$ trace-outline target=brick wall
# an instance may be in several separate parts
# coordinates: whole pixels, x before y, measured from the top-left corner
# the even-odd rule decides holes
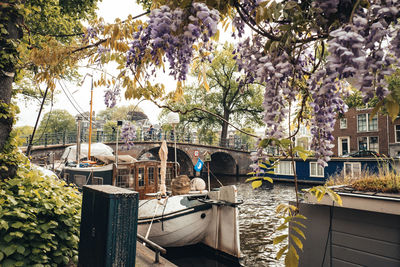
[[[333,150],[335,156],[339,156],[338,142],[340,137],[350,137],[350,153],[358,151],[358,141],[360,137],[378,137],[379,153],[389,155],[389,139],[394,141],[394,127],[387,115],[378,114],[378,127],[377,131],[357,132],[357,115],[362,114],[370,114],[372,111],[372,109],[362,109],[358,110],[355,108],[350,108],[348,112],[341,117],[337,119],[334,129],[333,134],[334,138],[335,146]],[[340,118],[347,118],[347,128],[343,129],[340,129]],[[399,122],[400,125],[400,120],[395,120]],[[388,124],[389,126],[389,133],[388,130]]]

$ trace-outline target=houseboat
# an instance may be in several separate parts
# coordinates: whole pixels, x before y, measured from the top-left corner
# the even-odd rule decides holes
[[[144,160],[138,161],[127,155],[120,155],[118,158],[118,164],[115,164],[113,157],[103,156],[94,156],[95,162],[90,164],[81,163],[79,167],[75,166],[65,166],[62,171],[61,177],[68,183],[74,184],[80,189],[85,185],[112,185],[133,190],[139,192],[139,199],[143,199],[150,198],[149,194],[154,194],[159,191],[160,171],[160,161],[148,160]],[[166,175],[166,182],[167,188],[168,190],[172,180],[175,177],[175,164],[172,162],[167,162]],[[178,171],[179,174],[179,166]]]
[[[393,163],[386,158],[348,157],[334,157],[329,161],[327,166],[323,167],[318,164],[316,158],[309,158],[305,160],[298,158],[293,159],[298,182],[302,183],[319,184],[324,184],[330,177],[335,176],[344,175],[352,177],[356,177],[363,173],[377,173],[383,170],[393,170],[394,168]],[[271,178],[275,181],[294,182],[294,171],[291,159],[276,158],[280,160],[275,167],[271,167],[271,165],[264,165],[268,167],[263,169],[264,172],[257,175],[261,176],[267,176]]]

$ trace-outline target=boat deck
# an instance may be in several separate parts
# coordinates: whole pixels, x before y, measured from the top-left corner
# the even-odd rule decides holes
[[[155,252],[145,246],[141,243],[137,241],[136,250],[136,266],[139,267],[157,266],[158,267],[162,266],[169,267],[174,267],[178,266],[170,262],[166,259],[161,256],[159,257],[160,262],[159,263],[155,263]]]

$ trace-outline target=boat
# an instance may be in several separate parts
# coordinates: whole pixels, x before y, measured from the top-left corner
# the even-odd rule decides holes
[[[191,191],[187,194],[167,197],[159,199],[141,200],[139,204],[138,233],[163,247],[179,247],[201,243],[229,257],[237,258],[241,257],[239,227],[238,221],[239,217],[238,211],[238,207],[242,202],[237,199],[237,188],[233,185],[223,186],[210,192],[206,191]]]
[[[357,177],[361,174],[366,172],[371,173],[378,173],[383,170],[395,170],[395,167],[392,161],[382,157],[332,157],[330,161],[328,162],[326,167],[319,166],[317,159],[313,157],[310,157],[305,160],[298,158],[294,158],[294,163],[289,159],[278,157],[279,161],[275,168],[269,164],[265,163],[266,168],[263,168],[263,172],[257,175],[262,177],[266,176],[271,178],[275,181],[294,182],[294,175],[293,164],[294,164],[298,182],[309,184],[323,184],[332,177],[345,175],[351,177]]]
[[[76,162],[72,164],[67,163],[62,169],[62,177],[69,183],[73,183],[81,188],[85,185],[104,184],[127,188],[139,192],[138,223],[138,233],[161,246],[168,247],[177,247],[202,243],[214,249],[235,257],[240,257],[240,250],[238,216],[237,190],[235,186],[226,186],[214,191],[205,190],[205,182],[200,178],[196,178],[190,187],[186,184],[183,191],[176,190],[172,181],[187,178],[178,175],[179,171],[179,165],[176,158],[176,142],[175,146],[175,162],[167,162],[168,147],[164,139],[159,150],[160,161],[144,160],[139,161],[127,155],[118,155],[118,146],[116,145],[115,155],[98,152],[94,155],[91,150],[90,134],[91,130],[91,112],[90,115],[89,138],[88,151],[85,161],[81,161],[81,148],[79,142],[76,147]]]
[[[77,166],[76,162],[71,162],[63,166],[60,175],[68,184],[74,184],[81,190],[84,185],[112,185],[133,190],[139,192],[139,199],[146,199],[154,197],[148,194],[153,194],[159,192],[159,185],[161,162],[153,160],[138,160],[128,155],[118,155],[118,164],[116,164],[115,156],[109,156],[93,155],[89,164],[84,161]],[[175,178],[175,164],[172,162],[167,162],[166,177],[168,184]]]

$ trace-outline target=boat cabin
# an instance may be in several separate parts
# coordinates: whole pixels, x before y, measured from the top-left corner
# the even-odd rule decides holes
[[[118,167],[115,163],[103,165],[100,164],[94,165],[75,167],[64,167],[62,175],[63,179],[69,184],[75,184],[80,189],[85,185],[98,185],[107,184],[129,189],[139,192],[139,199],[143,199],[150,198],[145,194],[156,193],[159,191],[160,183],[160,178],[161,162],[152,160],[134,161],[133,162],[125,161],[119,161]],[[175,164],[172,162],[167,162],[166,175],[166,184],[167,190],[170,190],[171,181],[175,176]],[[177,166],[177,173],[179,173],[179,166]]]

